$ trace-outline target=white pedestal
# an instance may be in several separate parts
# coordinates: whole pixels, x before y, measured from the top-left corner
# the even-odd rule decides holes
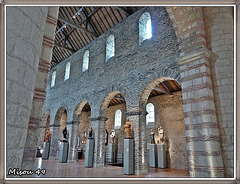
[[[134,153],[133,151],[134,147],[133,149],[133,139],[124,139],[124,174],[128,175],[133,174],[134,174],[133,167],[133,163],[134,165],[133,160]]]
[[[68,149],[69,145],[68,142],[60,142],[60,147],[59,162],[62,163],[66,163],[67,162],[68,154]]]
[[[116,144],[112,143],[108,144],[108,152],[107,157],[108,155],[107,160],[110,164],[111,163],[115,162],[116,160]]]
[[[157,145],[155,144],[150,144],[149,149],[149,163],[150,167],[152,167],[156,168],[158,165],[158,158],[157,149]]]
[[[163,144],[159,144],[157,145],[158,159],[158,168],[166,168],[166,146]]]
[[[43,148],[42,159],[49,159],[49,154],[50,146],[50,142],[44,142],[43,144]]]
[[[93,167],[93,156],[94,144],[94,140],[92,139],[87,139],[86,145],[85,160],[85,167]]]

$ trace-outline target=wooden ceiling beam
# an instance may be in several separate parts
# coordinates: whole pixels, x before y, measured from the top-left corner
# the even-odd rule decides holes
[[[56,46],[56,47],[68,50],[74,53],[77,51],[75,50],[62,45],[55,43],[54,42],[54,46]]]
[[[115,96],[114,98],[118,100],[120,100],[124,101],[126,100],[122,97]]]
[[[172,95],[172,93],[163,89],[156,87],[155,86],[154,90],[160,92],[170,95]]]
[[[80,30],[81,31],[91,35],[95,37],[97,37],[99,36],[95,33],[94,33],[83,27],[78,25],[79,24],[76,24],[73,22],[62,17],[59,17],[58,19],[66,23],[67,24],[68,24],[73,27]]]
[[[114,7],[119,10],[124,12],[128,17],[131,13],[127,8],[123,7],[116,7],[118,6]]]

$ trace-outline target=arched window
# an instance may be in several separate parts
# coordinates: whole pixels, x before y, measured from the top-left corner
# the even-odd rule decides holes
[[[149,39],[152,37],[152,31],[151,18],[150,13],[146,12],[140,17],[139,22],[139,46],[144,40]]]
[[[51,85],[52,88],[55,84],[56,76],[56,72],[55,70],[52,74]]]
[[[114,36],[112,35],[110,35],[107,40],[106,45],[106,61],[107,63],[109,59],[114,56],[115,52],[114,43]]]
[[[89,62],[89,52],[90,51],[86,50],[83,56],[83,61],[82,72],[86,72],[84,71],[88,70]]]
[[[120,109],[118,109],[117,111],[116,109],[115,116],[115,121],[114,128],[117,129],[121,128],[121,127],[122,113]]]
[[[65,75],[64,80],[65,82],[68,78],[69,80],[70,70],[70,63],[69,61],[66,65],[65,71]]]
[[[148,103],[146,106],[146,110],[148,114],[147,113],[146,120],[146,125],[149,126],[153,125],[154,127],[155,119],[155,112],[154,105],[152,103]]]

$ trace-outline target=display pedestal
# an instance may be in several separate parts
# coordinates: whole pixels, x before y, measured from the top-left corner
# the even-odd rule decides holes
[[[133,145],[133,139],[124,139],[124,174],[128,175],[133,174],[134,174],[133,167],[134,162],[133,161],[134,155],[133,148],[134,150]]]
[[[157,147],[158,152],[157,150],[158,153],[158,168],[166,168],[166,146],[163,144],[158,144]]]
[[[152,167],[156,168],[158,165],[158,158],[157,149],[157,145],[155,144],[150,144],[149,151],[149,161],[150,167]]]
[[[50,146],[50,142],[44,142],[43,145],[42,159],[49,159],[49,154]]]
[[[68,142],[60,142],[60,147],[59,162],[62,163],[66,163],[67,162],[68,154],[68,149],[69,145]]]
[[[108,152],[107,157],[108,155],[107,160],[109,163],[114,163],[116,160],[116,144],[112,143],[108,144]]]
[[[85,160],[85,167],[93,167],[93,156],[94,140],[92,139],[87,139],[86,145]]]

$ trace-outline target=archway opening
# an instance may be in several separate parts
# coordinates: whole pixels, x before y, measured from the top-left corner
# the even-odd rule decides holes
[[[182,90],[180,84],[176,80],[169,78],[159,78],[161,79],[156,79],[149,83],[142,94],[140,104],[147,113],[147,115],[143,122],[145,125],[147,148],[147,157],[148,165],[150,165],[150,144],[152,144],[152,137],[150,134],[152,130],[154,133],[154,140],[155,144],[161,144],[160,135],[158,128],[162,126],[164,133],[164,142],[166,150],[166,168],[188,170],[188,165],[189,166],[186,148],[186,142],[185,129],[183,108],[182,101]]]
[[[107,120],[105,126],[105,164],[120,166],[123,166],[123,156],[124,144],[123,146],[124,138],[124,123],[126,120],[126,114],[125,116],[126,108],[126,101],[122,93],[118,92],[112,92],[106,96],[102,104],[101,109],[102,115],[107,118]]]

